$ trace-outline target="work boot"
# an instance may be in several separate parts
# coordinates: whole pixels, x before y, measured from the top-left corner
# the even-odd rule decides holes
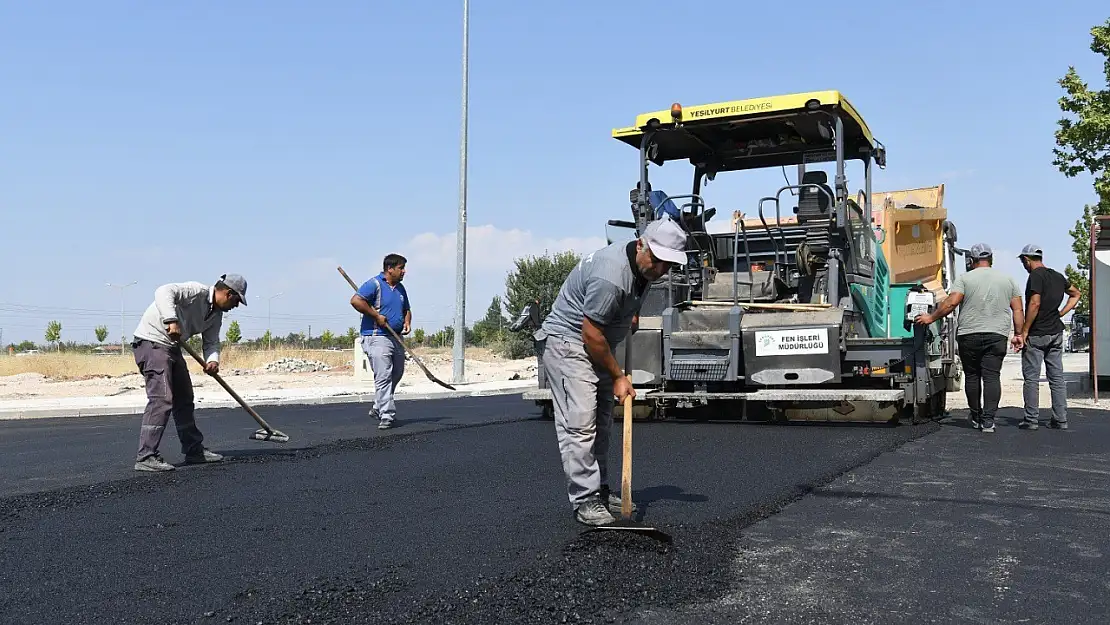
[[[622,501],[620,496],[611,492],[608,486],[606,486],[601,488],[601,495],[604,501],[606,501],[609,511],[615,516],[619,516],[621,513],[621,507]],[[634,501],[631,507],[631,511],[633,514],[638,510]]]
[[[1049,423],[1049,427],[1052,429],[1061,429],[1065,430],[1068,429],[1068,425],[1067,421],[1059,421],[1053,418]]]
[[[186,455],[186,464],[201,464],[219,462],[225,458],[220,454],[203,449],[201,453]]]
[[[591,526],[601,526],[613,523],[617,520],[610,512],[599,495],[595,495],[578,506],[575,513],[576,520],[580,523]]]
[[[135,463],[134,470],[138,471],[157,472],[171,471],[176,470],[174,466],[164,461],[159,455],[155,454]]]

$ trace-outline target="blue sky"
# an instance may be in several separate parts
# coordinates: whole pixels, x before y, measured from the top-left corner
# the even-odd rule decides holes
[[[0,189],[3,241],[0,251],[0,323],[4,341],[41,340],[48,320],[61,320],[64,339],[90,340],[99,323],[119,337],[120,293],[104,284],[137,281],[123,296],[128,334],[159,284],[242,272],[249,280],[250,306],[231,313],[249,337],[265,331],[270,296],[274,332],[342,330],[359,322],[336,264],[360,281],[379,271],[383,255],[397,251],[410,257],[408,284],[417,325],[434,331],[453,319],[461,74],[461,2],[253,1],[176,3],[106,1],[6,3],[0,23]],[[637,178],[636,151],[610,138],[611,128],[629,125],[636,114],[682,102],[687,105],[819,89],[841,89],[888,148],[888,168],[876,176],[875,191],[946,184],[946,203],[964,244],[985,240],[1000,252],[1000,265],[1025,281],[1013,254],[1030,239],[1046,247],[1047,263],[1061,268],[1072,259],[1067,231],[1093,196],[1089,177],[1065,179],[1051,164],[1060,77],[1072,63],[1093,86],[1101,86],[1101,63],[1089,50],[1089,29],[1109,16],[1103,2],[1054,2],[1050,6],[1007,2],[843,3],[830,13],[828,2],[689,5],[650,1],[532,3],[472,0],[470,18],[468,324],[481,317],[516,256],[559,249],[586,251],[604,243],[606,218],[629,218],[627,194]],[[724,217],[734,209],[755,213],[755,200],[776,190],[783,177],[778,170],[719,179],[705,194]],[[687,193],[690,171],[674,163],[657,179]],[[833,44],[835,34],[862,39],[861,47]],[[849,178],[853,192],[864,184],[858,169]]]

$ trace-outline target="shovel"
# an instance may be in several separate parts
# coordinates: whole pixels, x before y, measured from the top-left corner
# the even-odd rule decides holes
[[[284,443],[289,441],[289,437],[285,434],[272,428],[217,374],[209,374],[247,411],[262,428],[254,432],[249,438],[253,440],[277,442]],[[203,367],[207,363],[184,341],[178,341],[180,345]]]
[[[420,367],[430,381],[450,390],[457,390],[455,387],[435,377],[416,355],[405,343],[392,328],[386,325],[386,328],[397,342],[401,344],[404,349],[418,366]],[[357,293],[358,287],[342,268],[342,266],[337,267],[339,272]]]
[[[633,397],[629,395],[624,398],[623,405],[624,410],[623,419],[623,450],[621,500],[621,517],[613,523],[593,528],[600,531],[619,531],[634,532],[643,534],[665,543],[672,543],[671,536],[655,527],[632,520],[632,492],[631,487],[632,465],[632,437]],[[626,338],[625,351],[625,364],[626,374],[631,384],[634,378],[626,372],[631,371],[630,354],[631,335]]]

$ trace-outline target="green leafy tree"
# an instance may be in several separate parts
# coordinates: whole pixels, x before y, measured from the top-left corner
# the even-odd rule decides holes
[[[359,332],[353,327],[349,327],[347,331],[346,338],[346,342],[348,347],[353,347],[356,343],[359,336]]]
[[[323,347],[326,349],[331,347],[335,340],[335,336],[329,328],[320,335],[320,339]]]
[[[540,302],[541,319],[546,317],[568,275],[581,260],[581,255],[568,251],[551,255],[545,254],[539,257],[532,256],[515,259],[515,266],[506,279],[506,308],[510,319],[515,319],[528,303],[536,300]],[[535,355],[532,332],[522,331],[508,334],[500,350],[507,356],[513,358],[523,358]]]
[[[272,338],[272,334],[270,330],[268,330],[261,336],[260,340],[264,346],[268,348],[271,344]]]
[[[95,335],[97,339],[98,343],[103,343],[108,335],[108,330],[106,326],[100,325],[95,328]]]
[[[413,330],[412,336],[412,340],[414,344],[419,345],[424,345],[426,338],[426,332],[422,328],[418,328]]]
[[[45,339],[50,343],[56,344],[60,339],[62,328],[60,321],[53,320],[48,323],[45,333]]]
[[[1077,259],[1077,266],[1067,265],[1064,272],[1083,294],[1075,312],[1084,313],[1089,312],[1090,300],[1089,280],[1090,258],[1090,229],[1094,215],[1110,215],[1110,18],[1105,24],[1091,28],[1091,51],[1103,57],[1105,88],[1093,91],[1080,77],[1074,67],[1070,66],[1065,76],[1057,82],[1066,91],[1059,101],[1060,108],[1067,115],[1058,121],[1055,136],[1057,146],[1053,151],[1055,158],[1053,163],[1069,179],[1085,172],[1094,176],[1094,188],[1099,197],[1098,204],[1084,206],[1083,216],[1069,233],[1073,238],[1073,250]]]
[[[199,355],[204,356],[201,350],[203,346],[202,337],[199,335],[194,335],[187,340],[186,343],[190,347]],[[190,356],[186,355],[186,356],[190,361],[195,362]]]
[[[504,319],[501,297],[495,295],[492,300],[483,319],[474,324],[473,329],[476,343],[480,345],[488,345],[500,343],[503,339],[506,332],[505,327],[510,324]]]
[[[242,339],[242,332],[238,321],[235,320],[230,323],[226,333],[226,338],[227,342],[233,345],[238,344]]]

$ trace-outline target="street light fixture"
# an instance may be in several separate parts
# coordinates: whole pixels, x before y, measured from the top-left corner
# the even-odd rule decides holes
[[[118,284],[106,283],[106,286],[110,288],[116,288],[120,290],[120,315],[121,337],[121,341],[120,345],[121,349],[121,356],[125,355],[125,349],[126,333],[125,326],[124,303],[124,299],[123,292],[125,288],[135,285],[138,281],[133,281],[129,283],[120,285]]]
[[[267,298],[267,340],[266,349],[269,350],[271,346],[271,308],[272,300],[283,295],[283,291],[278,293]],[[258,298],[262,299],[262,296],[255,296]]]

